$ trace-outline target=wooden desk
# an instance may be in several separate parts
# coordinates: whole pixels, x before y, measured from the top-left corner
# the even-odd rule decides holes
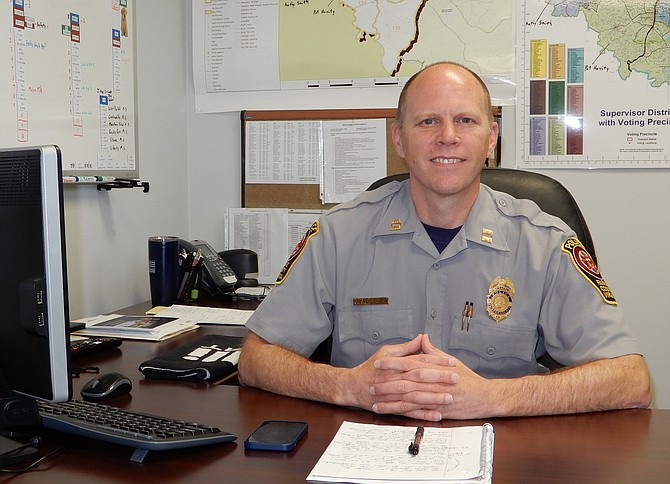
[[[134,482],[162,482],[197,483],[220,482],[249,483],[302,483],[344,420],[369,423],[416,426],[418,421],[392,416],[378,416],[370,412],[279,396],[255,389],[235,386],[163,381],[144,379],[137,367],[142,361],[209,332],[239,333],[243,328],[209,326],[162,343],[125,341],[119,350],[100,356],[93,356],[75,360],[75,365],[97,365],[104,371],[121,371],[132,379],[134,386],[132,393],[108,402],[116,406],[215,425],[238,436],[237,442],[193,449],[150,453],[142,465],[129,461],[132,452],[130,448],[47,431],[40,432],[44,441],[42,455],[64,443],[67,447],[41,464],[37,470],[11,479],[11,483]],[[495,430],[493,483],[666,483],[670,474],[670,460],[667,456],[670,442],[670,410],[627,410],[578,415],[504,419],[489,419]],[[294,451],[287,454],[244,450],[243,440],[264,419],[306,420],[309,424],[308,434]],[[483,423],[483,421],[443,421],[440,425],[446,427]],[[88,375],[74,380],[73,388],[76,398]]]

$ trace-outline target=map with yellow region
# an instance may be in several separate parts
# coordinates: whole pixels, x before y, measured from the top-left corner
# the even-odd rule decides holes
[[[279,57],[280,77],[282,81],[313,80],[342,80],[408,77],[426,64],[442,60],[450,60],[465,64],[484,75],[509,77],[514,70],[514,45],[513,0],[334,0],[284,0],[279,3]]]
[[[652,87],[658,87],[665,83],[670,83],[670,0],[648,1],[634,0],[548,0],[548,4],[553,7],[552,15],[556,17],[577,17],[581,11],[585,17],[588,28],[598,33],[598,43],[603,49],[612,53],[619,62],[618,73],[623,80],[627,79],[633,71],[645,74],[648,78]]]

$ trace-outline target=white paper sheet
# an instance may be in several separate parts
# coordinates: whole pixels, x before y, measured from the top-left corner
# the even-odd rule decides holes
[[[360,119],[337,121],[323,121],[323,176],[324,184],[322,197],[324,203],[339,203],[350,200],[360,193],[366,190],[371,183],[387,175],[386,126],[386,119]]]
[[[415,482],[432,483],[490,482],[492,471],[493,430],[491,425],[446,428],[426,427],[418,456],[408,452],[409,443],[413,441],[416,427],[363,424],[343,422],[337,434],[307,478],[310,482],[391,483]]]
[[[231,208],[227,210],[225,235],[228,248],[245,248],[253,250],[258,256],[258,281],[262,284],[274,284],[278,275],[297,244],[302,238],[307,230],[323,211],[319,210],[299,210],[276,208]]]
[[[173,305],[157,314],[162,317],[175,317],[181,320],[190,321],[200,324],[242,325],[244,325],[254,311],[250,310],[241,310],[225,308],[220,308],[197,306]]]

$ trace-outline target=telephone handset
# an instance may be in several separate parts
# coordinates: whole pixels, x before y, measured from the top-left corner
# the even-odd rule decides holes
[[[180,247],[190,253],[197,253],[199,250],[203,257],[202,266],[202,277],[200,283],[203,289],[213,295],[222,294],[233,290],[237,281],[237,277],[235,273],[232,269],[207,242],[200,240],[185,241],[180,239]]]

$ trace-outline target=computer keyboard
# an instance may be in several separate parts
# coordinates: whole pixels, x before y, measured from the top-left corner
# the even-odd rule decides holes
[[[136,448],[130,460],[141,463],[149,451],[168,450],[234,441],[236,436],[215,427],[122,409],[98,403],[80,400],[74,400],[62,403],[37,402],[43,426],[50,429],[128,446]]]

